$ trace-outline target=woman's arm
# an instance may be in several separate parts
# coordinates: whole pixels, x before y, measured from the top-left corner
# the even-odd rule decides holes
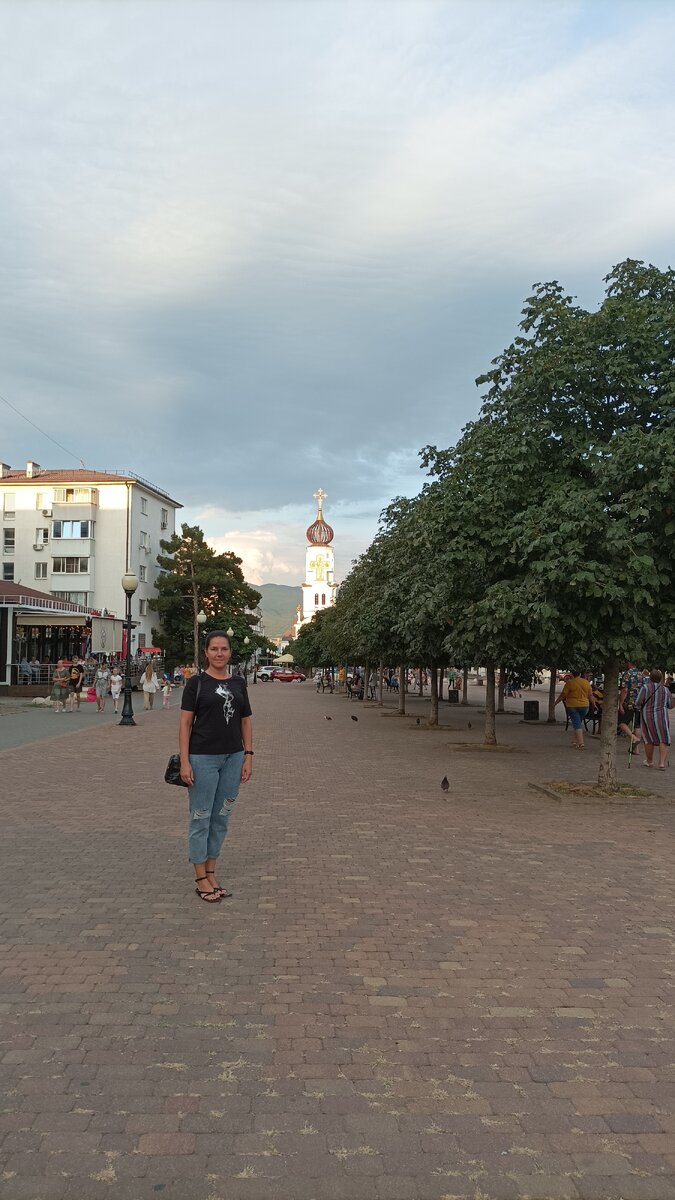
[[[182,781],[191,786],[194,782],[194,776],[189,760],[189,743],[191,730],[194,714],[188,710],[181,710],[180,716],[179,735],[180,773]]]
[[[250,779],[252,771],[252,721],[251,717],[241,717],[241,728],[243,745],[245,753],[241,773],[241,781],[246,782]]]

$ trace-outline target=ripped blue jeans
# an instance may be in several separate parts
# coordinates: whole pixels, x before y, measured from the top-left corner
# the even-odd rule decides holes
[[[193,864],[203,863],[210,858],[217,859],[227,832],[230,813],[238,794],[244,756],[243,751],[221,755],[190,754],[189,760],[194,774],[194,784],[188,789],[189,801],[189,827],[188,840],[189,862]]]

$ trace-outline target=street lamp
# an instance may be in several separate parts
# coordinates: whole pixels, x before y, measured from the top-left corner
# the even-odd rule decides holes
[[[132,618],[131,609],[132,597],[138,586],[138,579],[132,571],[127,571],[121,581],[126,598],[126,644],[125,665],[124,698],[122,714],[120,725],[132,726],[136,724],[133,717],[131,671],[131,634]]]
[[[199,651],[200,643],[200,633],[208,618],[202,609],[196,614],[195,621],[194,643],[195,653],[195,665],[199,671],[200,668],[200,655]]]
[[[245,682],[247,682],[248,668],[248,648],[250,641],[249,637],[245,636],[243,643],[244,647],[245,664],[245,672],[244,674]]]

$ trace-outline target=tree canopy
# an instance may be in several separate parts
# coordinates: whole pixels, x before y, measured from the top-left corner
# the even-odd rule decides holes
[[[341,587],[329,626],[333,641],[318,640],[323,653],[340,649],[340,658],[374,656],[398,662],[436,664],[447,654],[456,662],[483,664],[492,680],[495,664],[579,665],[604,672],[607,712],[617,704],[617,675],[627,661],[662,664],[675,658],[675,580],[673,486],[675,479],[675,272],[628,260],[609,272],[604,300],[594,312],[583,309],[555,282],[538,285],[525,303],[518,335],[476,383],[484,390],[480,413],[451,448],[426,447],[420,454],[430,477],[417,498],[396,500],[384,511],[379,533]],[[600,783],[615,786],[615,721],[603,722]],[[488,686],[486,738],[495,738]]]
[[[171,662],[180,662],[199,657],[197,614],[202,610],[208,619],[203,630],[232,627],[235,632],[234,642],[244,655],[243,638],[248,635],[251,648],[268,645],[265,639],[252,631],[257,619],[254,611],[260,599],[260,593],[245,582],[241,568],[241,559],[232,553],[218,554],[207,544],[202,529],[183,523],[180,532],[160,542],[161,552],[156,559],[161,569],[156,583],[157,597],[149,605],[157,612],[162,626],[153,631],[153,637]]]

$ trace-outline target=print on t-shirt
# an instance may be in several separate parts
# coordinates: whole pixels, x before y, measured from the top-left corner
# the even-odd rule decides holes
[[[223,708],[223,715],[226,722],[229,726],[230,721],[234,715],[234,704],[232,694],[225,684],[220,684],[215,690],[217,695],[224,699]]]

